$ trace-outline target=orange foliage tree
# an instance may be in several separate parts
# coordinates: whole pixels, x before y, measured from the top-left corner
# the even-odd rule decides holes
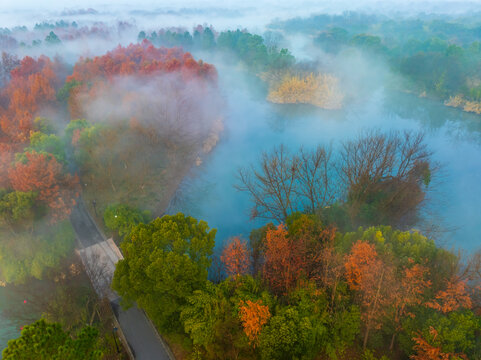
[[[26,154],[26,162],[17,162],[15,166],[11,168],[8,175],[12,186],[14,190],[25,192],[32,191],[38,192],[38,199],[46,204],[52,211],[52,221],[64,219],[69,216],[72,207],[75,203],[75,199],[78,195],[77,193],[78,181],[77,177],[62,173],[62,165],[51,155],[40,153],[32,152]]]
[[[267,230],[265,242],[265,260],[263,268],[263,275],[269,284],[272,291],[278,294],[286,295],[289,291],[295,287],[301,271],[301,267],[298,261],[298,252],[294,244],[289,237],[286,228],[281,224],[277,228]]]
[[[336,232],[335,228],[323,228],[304,215],[292,225],[293,230],[289,233],[282,224],[276,228],[267,230],[265,241],[263,275],[272,290],[279,295],[286,295],[299,284],[301,280],[321,282],[328,282],[327,277],[333,277],[328,281],[335,282],[340,279],[334,267],[334,255],[328,259],[322,258],[329,252],[324,250],[333,240]]]
[[[224,249],[221,256],[221,260],[225,267],[227,274],[230,276],[236,277],[245,274],[249,271],[250,265],[250,255],[245,241],[242,240],[238,237],[234,237],[229,241],[227,245]]]
[[[120,46],[102,56],[98,56],[92,59],[81,59],[75,66],[72,74],[67,78],[67,82],[76,81],[79,85],[70,90],[69,105],[72,119],[83,117],[81,101],[97,98],[102,95],[103,91],[108,89],[104,83],[113,81],[119,76],[134,75],[141,78],[145,77],[146,79],[159,74],[180,74],[183,82],[201,79],[214,81],[218,77],[215,67],[200,60],[196,61],[189,52],[184,53],[181,48],[156,48],[149,41],[145,40],[140,44],[131,44],[126,47]]]
[[[60,85],[60,80],[58,75],[63,69],[61,64],[57,61],[52,62],[49,58],[42,56],[36,60],[27,56],[21,62],[19,66],[11,71],[11,79],[7,86],[3,89],[1,94],[2,98],[7,99],[5,107],[0,106],[0,129],[4,136],[12,143],[23,143],[27,141],[33,126],[33,120],[40,110],[52,104],[56,99],[56,90]]]
[[[444,313],[452,312],[460,308],[464,308],[469,309],[472,307],[472,301],[470,296],[467,291],[467,286],[466,281],[453,278],[447,282],[447,286],[445,290],[442,290],[437,293],[434,300],[426,303],[426,306],[435,309]]]
[[[420,332],[417,336],[413,338],[415,344],[412,349],[417,352],[409,357],[414,360],[451,360],[468,359],[466,355],[464,354],[444,353],[441,348],[441,346],[436,346],[432,345],[427,341],[423,337]],[[430,334],[433,338],[432,341],[435,342],[438,335],[438,333],[431,325],[430,330]]]
[[[365,328],[363,347],[365,350],[369,335],[370,329],[379,329],[381,326],[386,307],[391,301],[386,285],[392,277],[392,268],[380,259],[374,245],[368,243],[364,241],[358,240],[352,247],[351,252],[345,257],[345,274],[349,287],[353,290],[357,291],[360,296],[361,310],[361,316],[363,320]]]
[[[244,331],[250,342],[254,346],[257,344],[258,338],[264,325],[266,324],[271,316],[268,305],[262,305],[262,300],[252,301],[248,300],[245,302],[241,300],[239,312]]]
[[[431,281],[426,279],[428,272],[428,268],[419,264],[415,264],[412,260],[408,260],[412,266],[404,269],[401,274],[401,278],[393,282],[392,286],[394,287],[391,291],[391,302],[393,310],[392,317],[395,328],[391,341],[390,348],[392,350],[394,346],[395,335],[401,330],[401,320],[406,316],[414,317],[414,314],[409,311],[410,306],[420,305],[422,303],[425,290],[431,286]]]

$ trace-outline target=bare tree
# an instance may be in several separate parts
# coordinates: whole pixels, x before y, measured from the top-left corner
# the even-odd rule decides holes
[[[298,184],[296,188],[297,194],[303,201],[303,210],[313,213],[318,209],[332,203],[336,197],[336,193],[334,189],[332,180],[334,175],[334,168],[331,160],[332,148],[325,148],[321,146],[317,146],[316,150],[308,151],[302,148],[300,150],[298,172]]]
[[[350,215],[352,221],[360,215],[361,207],[371,207],[367,215],[373,223],[387,223],[399,225],[409,225],[415,222],[417,211],[425,196],[425,192],[422,185],[428,185],[432,173],[435,169],[430,158],[431,154],[427,151],[423,134],[406,131],[402,133],[396,132],[385,134],[377,130],[362,133],[357,139],[349,141],[343,143],[339,168],[340,178],[347,193],[346,198]]]
[[[254,218],[258,217],[262,218],[273,219],[279,222],[283,222],[289,214],[296,210],[298,206],[298,192],[296,189],[299,171],[299,157],[290,155],[285,147],[282,145],[269,153],[263,153],[259,170],[252,166],[248,169],[239,169],[239,175],[240,185],[234,186],[241,191],[248,191],[254,202],[254,206],[250,217]]]

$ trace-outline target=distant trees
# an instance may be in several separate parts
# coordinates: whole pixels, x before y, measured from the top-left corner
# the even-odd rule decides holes
[[[436,168],[430,157],[423,140],[423,135],[410,132],[384,134],[378,131],[363,132],[357,139],[344,142],[337,161],[332,160],[331,150],[320,146],[310,151],[302,149],[296,154],[291,154],[282,146],[262,155],[260,166],[239,170],[239,184],[235,186],[240,190],[248,193],[253,201],[252,217],[270,218],[280,222],[285,221],[289,215],[297,211],[322,212],[328,216],[334,214],[340,203],[353,227],[360,225],[391,224],[398,226],[409,226],[416,222],[417,212],[425,196],[425,188],[430,182]],[[344,185],[339,189],[334,188],[336,181]],[[342,225],[342,220],[337,219],[338,225]]]
[[[49,323],[42,319],[30,325],[25,326],[21,333],[21,337],[17,339],[9,341],[7,347],[3,350],[2,359],[9,360],[25,360],[36,359],[43,360],[60,359],[83,360],[87,359],[94,360],[102,358],[102,353],[99,349],[98,342],[98,332],[95,328],[88,326],[82,329],[74,339],[67,333],[62,330],[60,324],[56,323]]]

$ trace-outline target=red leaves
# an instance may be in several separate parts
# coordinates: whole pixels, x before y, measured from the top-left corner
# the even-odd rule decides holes
[[[230,240],[226,247],[224,249],[221,256],[221,260],[225,267],[227,274],[234,277],[245,274],[249,271],[250,265],[250,255],[245,242],[238,237],[234,237],[234,238]]]
[[[271,316],[268,306],[262,304],[262,300],[258,300],[254,302],[248,300],[245,302],[241,300],[239,312],[244,331],[250,342],[254,346],[254,348],[258,340],[258,337],[263,327],[268,321]]]
[[[38,192],[38,199],[46,204],[52,211],[52,220],[58,220],[63,219],[69,216],[72,207],[75,203],[76,189],[78,182],[77,178],[62,173],[62,166],[53,156],[49,155],[34,152],[30,153],[26,153],[27,163],[17,163],[15,167],[11,168],[8,175],[12,186],[14,190],[26,192],[30,191],[34,191]]]
[[[0,108],[0,129],[8,138],[11,143],[23,143],[28,140],[33,124],[33,120],[35,116],[41,108],[51,102],[55,101],[56,87],[58,84],[58,79],[54,69],[60,65],[55,63],[44,57],[40,57],[37,61],[30,57],[25,57],[21,62],[21,64],[11,72],[12,76],[10,83],[3,89],[3,95],[10,100],[6,108]]]

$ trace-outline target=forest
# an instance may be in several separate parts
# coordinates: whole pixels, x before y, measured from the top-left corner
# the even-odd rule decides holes
[[[104,10],[65,9],[55,17],[0,28],[0,347],[2,359],[127,359],[143,356],[121,314],[138,310],[145,317],[172,359],[279,359],[442,360],[481,359],[481,249],[479,245],[479,198],[481,87],[481,22],[477,13],[399,15],[351,11],[270,18],[262,28],[185,23],[181,18],[208,14],[235,19],[237,12],[193,9],[132,11],[130,20],[111,19]],[[109,269],[103,257],[87,250],[108,245],[116,258]],[[152,22],[153,16],[178,21],[176,26]]]

